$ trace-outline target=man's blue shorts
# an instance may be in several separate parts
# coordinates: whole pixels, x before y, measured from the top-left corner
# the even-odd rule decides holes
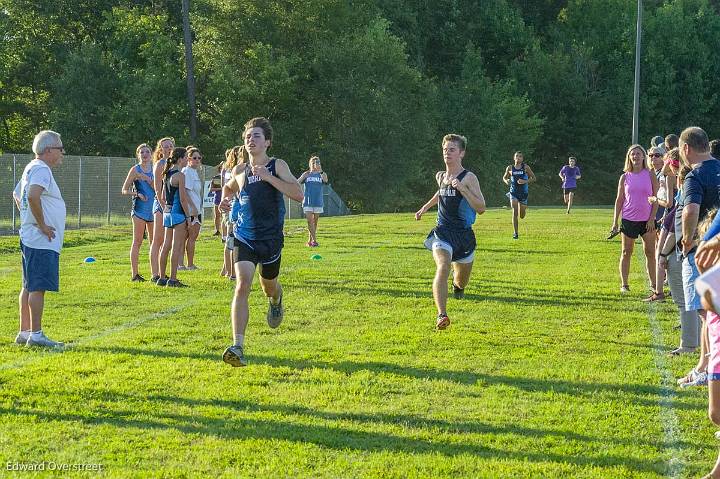
[[[29,292],[42,291],[59,291],[59,253],[52,250],[42,249],[36,249],[27,247],[20,242],[22,261],[22,287]]]

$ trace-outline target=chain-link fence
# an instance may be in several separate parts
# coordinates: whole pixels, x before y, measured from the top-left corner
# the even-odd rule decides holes
[[[131,208],[131,198],[121,194],[122,186],[130,169],[137,161],[133,158],[76,156],[66,155],[61,166],[53,169],[53,175],[60,189],[67,208],[66,228],[78,228],[117,224],[128,224]],[[0,156],[0,234],[11,234],[17,232],[20,224],[19,215],[12,197],[13,188],[21,178],[24,168],[35,156],[27,154],[5,154]],[[325,205],[325,214],[329,216],[349,214],[349,210],[331,187],[326,186],[324,193]],[[287,218],[299,218],[303,216],[301,205],[292,200],[286,199]],[[203,166],[198,174],[205,186],[218,171],[213,167]],[[203,215],[207,218],[212,218],[212,208],[206,208]]]

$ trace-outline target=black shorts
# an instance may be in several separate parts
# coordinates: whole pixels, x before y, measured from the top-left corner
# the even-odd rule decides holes
[[[565,194],[571,193],[576,191],[576,188],[574,187],[572,188],[563,188],[564,195]]]
[[[425,241],[425,246],[432,251],[435,240],[439,240],[445,244],[440,247],[446,250],[448,245],[450,247],[451,261],[454,262],[470,258],[470,262],[476,248],[476,239],[472,229],[456,230],[452,230],[444,227],[438,226],[430,232]]]
[[[281,254],[284,243],[284,237],[265,240],[249,240],[236,238],[234,242],[233,255],[233,263],[244,261],[252,262],[255,265],[260,265],[260,276],[265,279],[273,279],[278,276],[281,262]]]
[[[627,236],[633,239],[637,239],[639,236],[643,236],[647,231],[647,221],[633,221],[622,219],[620,231]]]

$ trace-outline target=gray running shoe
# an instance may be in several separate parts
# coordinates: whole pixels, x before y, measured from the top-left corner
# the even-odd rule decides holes
[[[465,289],[457,287],[454,283],[453,286],[453,294],[454,298],[459,300],[464,298],[464,290]]]
[[[282,302],[282,291],[281,295],[277,304],[275,306],[269,298],[269,306],[267,314],[267,322],[270,327],[274,329],[278,327],[281,323],[283,319],[284,312]]]
[[[154,283],[158,286],[164,287],[166,286],[168,282],[168,278],[167,277],[165,278],[160,278]]]
[[[179,287],[183,288],[188,286],[178,280],[176,280],[168,279],[166,283],[166,287]]]
[[[26,343],[26,347],[37,347],[56,348],[60,348],[64,347],[64,343],[54,341],[48,338],[44,333],[40,333],[40,337],[36,339],[31,335],[28,339]]]
[[[244,355],[243,347],[234,345],[227,348],[224,352],[222,356],[223,361],[228,364],[234,367],[242,367],[247,365]]]
[[[20,333],[18,333],[15,339],[15,343],[22,346],[25,346],[27,342],[27,336],[25,336]]]

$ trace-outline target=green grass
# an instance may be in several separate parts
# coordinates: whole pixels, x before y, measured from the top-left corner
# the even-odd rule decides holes
[[[0,315],[0,460],[4,474],[6,463],[99,463],[106,477],[508,477],[697,477],[711,468],[717,450],[706,414],[706,389],[677,391],[655,365],[678,341],[676,308],[669,302],[658,307],[661,342],[654,343],[648,305],[639,301],[645,290],[639,257],[632,266],[633,297],[619,296],[617,270],[619,242],[605,242],[611,211],[580,208],[567,217],[560,209],[536,209],[521,224],[521,240],[512,242],[509,211],[496,209],[478,218],[476,266],[464,301],[449,300],[450,329],[433,331],[435,312],[430,288],[435,265],[422,243],[434,220],[429,216],[416,223],[410,214],[321,218],[318,250],[307,249],[301,221],[288,221],[281,277],[285,290],[286,319],[277,331],[265,325],[266,304],[256,282],[250,301],[251,317],[246,339],[247,368],[232,369],[219,359],[230,339],[229,308],[233,285],[219,277],[220,243],[204,232],[198,251],[200,271],[179,273],[190,289],[172,290],[129,282],[129,227],[69,232],[61,258],[61,293],[47,295],[44,328],[52,338],[73,344],[62,354],[11,346],[16,330],[20,264],[16,238],[0,238]],[[687,372],[694,358],[666,359],[673,377]],[[662,418],[675,415],[679,423],[678,435],[665,437]],[[99,259],[94,265],[81,263],[86,255]],[[148,272],[144,246],[141,265]],[[309,259],[317,251],[323,259]]]

